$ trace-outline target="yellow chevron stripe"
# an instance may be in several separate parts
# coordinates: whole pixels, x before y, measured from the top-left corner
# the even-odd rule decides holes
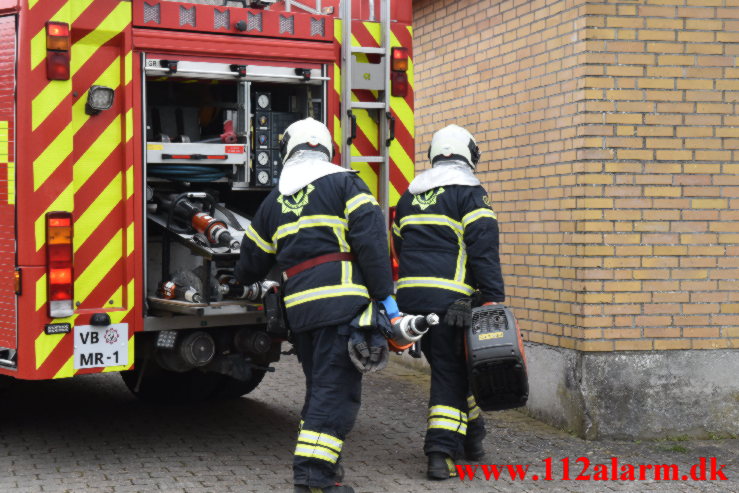
[[[72,82],[70,77],[70,80],[64,81],[50,81],[32,101],[32,130],[36,130],[40,124],[44,122],[51,112],[59,106],[65,98],[70,97]]]
[[[378,46],[380,45],[381,33],[381,24],[378,22],[363,22],[364,27],[368,30],[369,33],[373,38],[375,42]],[[361,46],[360,44],[355,46]]]
[[[38,1],[39,0],[28,0],[28,8],[31,9],[33,8]]]
[[[357,171],[359,176],[365,183],[368,187],[371,193],[376,197],[378,196],[378,176],[372,168],[370,164],[366,163],[353,163],[352,168]]]
[[[56,334],[48,335],[42,332],[35,341],[35,351],[36,369],[38,370],[61,341],[66,334]]]
[[[125,181],[126,199],[129,199],[132,195],[134,191],[134,170],[133,166],[129,166],[125,171]]]
[[[131,14],[132,12],[130,2],[120,2],[107,17],[91,32],[72,46],[71,68],[72,74],[75,74],[99,48],[126,28],[131,22]]]
[[[36,302],[35,310],[37,311],[46,303],[47,299],[47,288],[46,286],[47,282],[46,278],[46,274],[43,274],[40,279],[37,280],[35,290],[36,294],[35,298]]]
[[[41,186],[66,158],[71,154],[72,150],[74,131],[73,126],[67,125],[33,163],[34,191],[38,190]]]
[[[128,51],[125,55],[124,60],[124,85],[128,84],[132,81],[133,71],[133,59],[132,52]]]
[[[358,132],[361,132],[374,147],[379,146],[379,131],[378,126],[374,119],[369,114],[368,110],[358,109],[353,112],[356,117],[357,122]],[[352,144],[352,156],[359,156],[364,154],[357,149],[355,144]],[[352,94],[352,100],[357,101],[356,97]]]
[[[334,89],[336,93],[340,98],[342,93],[341,88],[341,71],[340,67],[336,64],[334,64]]]
[[[30,67],[32,71],[34,69],[46,59],[47,52],[46,49],[46,33],[45,27],[37,33],[31,40],[30,45]]]
[[[106,276],[116,262],[121,258],[122,252],[122,243],[123,233],[121,229],[114,236],[82,273],[78,275],[74,285],[75,293],[75,298],[80,301],[86,299],[90,294]],[[114,302],[113,306],[121,306],[121,300],[119,296],[118,300],[114,298]]]
[[[87,182],[92,175],[104,162],[121,142],[121,115],[118,115],[100,135],[97,139],[79,159],[74,163],[73,172],[75,189],[78,190]]]
[[[71,356],[65,363],[56,374],[52,377],[53,379],[64,378],[72,377],[75,373],[74,366],[74,356]]]
[[[342,136],[341,119],[335,116],[334,117],[334,140],[338,150],[342,149]],[[334,90],[340,101],[341,99],[341,71],[340,67],[336,64],[334,64]],[[338,21],[340,25],[340,21]]]
[[[125,141],[128,142],[132,139],[134,131],[133,120],[133,112],[132,108],[126,112],[125,119]]]
[[[402,124],[406,127],[413,138],[415,137],[414,118],[413,112],[405,99],[398,97],[391,97],[391,106],[401,121]]]
[[[135,222],[128,225],[126,232],[126,257],[130,256],[134,250],[134,244]]]
[[[7,202],[10,206],[15,204],[15,187],[16,189],[15,180],[15,162],[7,162],[7,191],[8,195]]]
[[[73,184],[70,183],[67,187],[42,214],[38,217],[34,223],[36,251],[37,251],[44,245],[46,240],[45,225],[45,213],[52,211],[73,211],[73,193],[74,189]]]
[[[339,118],[335,116],[334,117],[334,140],[338,150],[342,148],[341,126],[341,122]]]
[[[114,311],[109,313],[112,323],[121,323],[125,317],[129,314],[134,305],[134,294],[135,280],[131,279],[128,284],[127,289],[126,299],[125,306],[128,307],[124,310]]]
[[[90,205],[81,216],[76,219],[74,223],[74,247],[75,251],[79,250],[92,233],[100,224],[100,219],[108,216],[113,209],[122,199],[122,176],[119,172],[113,179]]]

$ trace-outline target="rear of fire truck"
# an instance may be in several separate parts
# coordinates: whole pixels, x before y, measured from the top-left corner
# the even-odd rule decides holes
[[[280,175],[279,138],[288,124],[309,116],[326,123],[336,140],[336,164],[355,168],[388,211],[413,177],[413,114],[411,34],[411,3],[403,0],[288,0],[175,2],[167,0],[0,0],[0,263],[0,374],[22,379],[54,379],[88,373],[118,371],[134,394],[151,399],[184,399],[240,396],[254,389],[279,357],[286,334],[261,302],[266,283],[243,287],[233,280],[232,271],[246,227],[262,200],[277,183]]]

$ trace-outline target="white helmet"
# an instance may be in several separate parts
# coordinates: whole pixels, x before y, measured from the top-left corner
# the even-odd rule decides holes
[[[299,150],[314,150],[325,153],[330,161],[333,156],[333,152],[332,138],[330,132],[324,124],[311,118],[307,118],[293,123],[285,130],[280,141],[280,153],[283,163],[289,159],[293,153]]]
[[[472,134],[462,127],[452,124],[437,131],[433,136],[432,140],[428,153],[428,157],[433,164],[439,161],[454,159],[465,161],[474,170],[480,158],[480,151]]]

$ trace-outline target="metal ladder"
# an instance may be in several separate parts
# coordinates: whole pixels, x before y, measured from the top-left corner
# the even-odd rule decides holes
[[[343,141],[341,146],[343,166],[350,168],[352,163],[379,163],[378,201],[387,220],[389,211],[389,146],[394,137],[394,119],[391,114],[390,108],[391,20],[390,0],[380,0],[380,47],[352,47],[352,0],[342,0],[341,5],[342,31],[342,58],[341,79],[342,115],[341,124]],[[379,155],[351,156],[351,146],[356,134],[356,117],[353,113],[356,108],[376,113],[379,133],[378,145]],[[352,102],[352,90],[378,90],[377,102]],[[356,59],[355,54],[379,55],[383,58],[380,64],[360,64]],[[374,0],[369,0],[370,16],[369,21],[375,21]]]

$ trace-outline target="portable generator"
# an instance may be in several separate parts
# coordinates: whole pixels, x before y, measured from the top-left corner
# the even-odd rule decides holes
[[[524,406],[528,397],[528,380],[523,345],[516,319],[510,309],[502,305],[488,305],[472,309],[472,322],[466,334],[465,345],[468,373],[471,390],[480,408],[486,411],[501,410]]]

